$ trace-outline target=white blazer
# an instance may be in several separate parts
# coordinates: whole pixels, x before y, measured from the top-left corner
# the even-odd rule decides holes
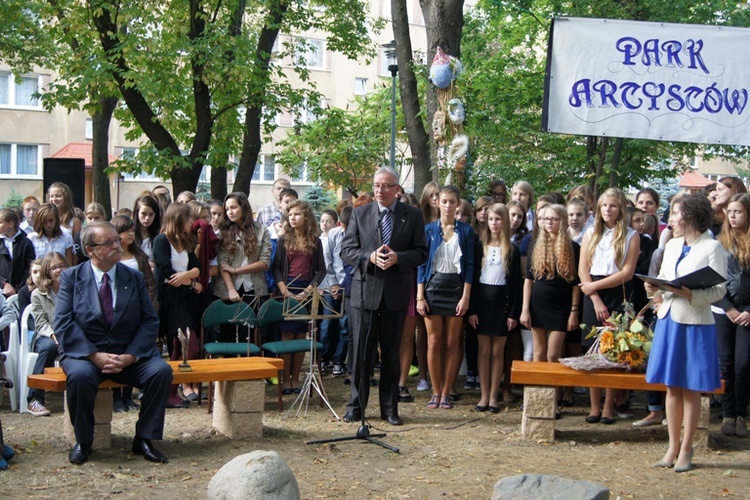
[[[684,243],[684,237],[671,239],[666,245],[660,271],[658,277],[670,280],[683,276],[707,266],[711,267],[723,277],[727,277],[727,261],[726,256],[720,243],[711,237],[708,230],[700,235],[693,244],[689,253],[677,265]],[[723,283],[703,290],[692,290],[692,297],[690,301],[670,292],[663,292],[664,301],[659,308],[657,314],[659,318],[664,318],[669,313],[673,321],[684,324],[715,324],[710,305],[723,297],[726,292],[726,287]]]

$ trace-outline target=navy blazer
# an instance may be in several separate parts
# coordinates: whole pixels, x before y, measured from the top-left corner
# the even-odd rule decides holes
[[[14,238],[14,255],[12,259],[3,241],[0,241],[0,287],[7,281],[17,290],[26,284],[29,274],[31,261],[36,258],[35,250],[32,242],[28,238],[25,232],[22,229]]]
[[[368,261],[370,254],[382,245],[381,235],[378,228],[379,206],[375,201],[354,209],[341,245],[341,259],[356,268],[351,289],[351,304],[356,307],[363,307],[369,310],[377,310],[383,298],[387,309],[396,311],[406,309],[409,303],[412,286],[412,270],[424,262],[427,255],[423,217],[421,211],[398,201],[392,214],[393,229],[389,246],[398,256],[398,263],[384,271]],[[363,252],[366,259],[366,272],[365,296],[361,297],[360,284],[362,277],[356,263]]]
[[[115,354],[132,354],[137,360],[161,355],[156,348],[156,340],[159,327],[159,319],[152,305],[142,274],[120,263],[116,263],[116,300],[112,325],[108,325],[104,319],[91,262],[85,262],[63,272],[55,310],[54,330],[64,356],[81,359],[86,358],[94,352],[103,352]]]

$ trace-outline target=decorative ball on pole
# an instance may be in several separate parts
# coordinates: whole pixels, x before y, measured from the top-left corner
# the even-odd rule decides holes
[[[392,79],[391,112],[391,122],[390,159],[390,167],[396,170],[395,161],[395,149],[396,127],[396,78],[398,70],[396,51],[396,43],[394,39],[390,42],[382,45],[383,51]]]

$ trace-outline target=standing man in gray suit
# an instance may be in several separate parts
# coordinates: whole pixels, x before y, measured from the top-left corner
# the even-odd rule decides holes
[[[63,272],[55,310],[54,330],[62,351],[61,365],[67,377],[67,406],[77,442],[69,453],[69,462],[80,465],[86,462],[91,452],[94,433],[94,404],[99,384],[107,380],[138,387],[143,395],[131,452],[144,456],[150,462],[165,463],[168,458],[153,446],[151,439],[162,439],[167,397],[172,379],[172,368],[162,359],[156,345],[159,322],[146,289],[142,274],[120,263],[122,251],[120,237],[109,222],[93,222],[81,230],[81,244],[90,260]]]
[[[354,358],[352,362],[351,396],[344,419],[349,422],[360,420],[369,396],[369,374],[375,361],[371,353],[377,353],[375,346],[380,344],[381,372],[379,391],[381,418],[391,425],[403,425],[398,413],[399,350],[404,322],[413,282],[412,271],[426,260],[427,250],[423,217],[420,211],[398,201],[399,177],[395,170],[384,166],[374,174],[373,186],[376,202],[359,207],[354,210],[342,243],[341,258],[356,268],[352,285],[350,320],[352,327]]]

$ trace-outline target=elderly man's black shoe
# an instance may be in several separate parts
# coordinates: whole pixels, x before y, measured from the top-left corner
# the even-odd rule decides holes
[[[166,456],[154,447],[150,440],[137,437],[135,437],[132,446],[132,452],[137,455],[142,455],[146,460],[157,463],[166,463],[170,460]]]
[[[86,443],[82,444],[77,442],[70,451],[69,454],[69,462],[73,464],[80,465],[84,464],[87,461],[92,450],[92,443]]]
[[[384,415],[380,418],[385,421],[390,425],[397,426],[403,425],[403,421],[401,419],[398,415]]]

